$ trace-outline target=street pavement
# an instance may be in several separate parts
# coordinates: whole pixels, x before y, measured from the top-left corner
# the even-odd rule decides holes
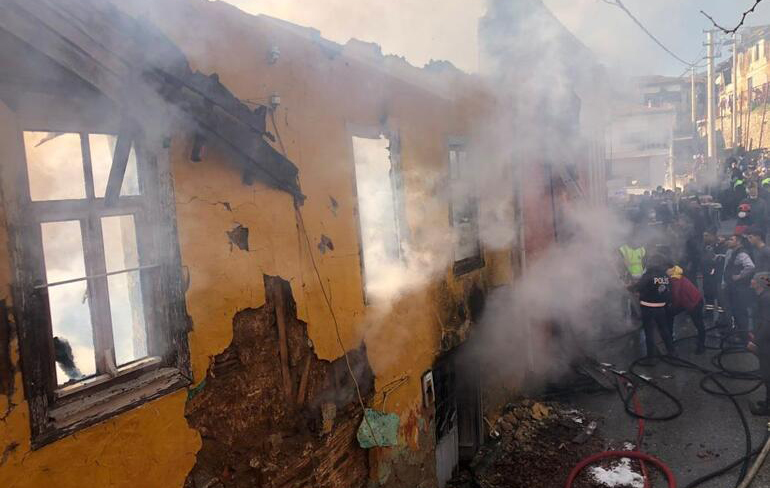
[[[682,402],[684,413],[676,419],[668,421],[648,421],[642,450],[659,458],[669,465],[675,473],[680,488],[703,475],[714,471],[743,456],[745,449],[745,437],[741,421],[730,399],[709,394],[700,388],[701,373],[662,364],[641,370]],[[627,414],[617,393],[579,394],[571,399],[577,407],[600,416],[604,419],[600,427],[601,434],[608,440],[633,442],[636,438],[637,421]],[[748,400],[755,401],[765,396],[761,389],[738,399],[750,425],[753,449],[763,443],[769,419],[754,417],[748,410]],[[645,388],[638,394],[646,414],[664,415],[675,410],[672,402],[652,388]],[[686,340],[678,344],[681,357],[707,368],[714,369],[710,358],[717,352],[712,350],[701,356],[694,356],[694,340]],[[627,344],[614,350],[605,349],[600,361],[611,362],[625,370],[634,356]],[[724,363],[732,369],[748,370],[757,369],[757,360],[752,354],[726,357]],[[736,468],[726,475],[698,486],[702,488],[722,488],[735,486],[740,469]],[[770,487],[770,460],[751,486],[757,487]],[[693,324],[688,319],[677,322],[678,338],[694,334]],[[744,381],[726,380],[723,385],[734,390],[746,389],[748,383]],[[655,488],[667,486],[663,479],[656,479]],[[711,338],[708,345],[717,346],[719,341]]]

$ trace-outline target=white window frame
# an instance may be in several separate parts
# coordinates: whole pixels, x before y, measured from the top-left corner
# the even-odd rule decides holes
[[[57,132],[87,134],[119,134],[122,126],[113,116],[85,122],[71,111],[75,107],[86,111],[89,107],[57,97],[40,94],[30,111],[23,104],[12,113],[0,102],[0,119],[16,120],[16,126],[0,128],[2,165],[0,175],[9,234],[10,254],[13,266],[13,292],[26,397],[29,404],[32,448],[36,449],[72,433],[190,384],[192,379],[187,338],[190,326],[184,299],[184,283],[176,231],[173,188],[167,148],[161,138],[136,136],[135,149],[142,186],[142,196],[121,196],[111,206],[95,196],[88,172],[88,154],[84,158],[87,198],[76,200],[31,201],[23,137],[25,131]],[[83,242],[89,295],[94,297],[91,307],[93,328],[103,331],[94,344],[98,374],[60,388],[57,383],[45,269],[42,246],[41,222],[80,220]],[[99,224],[101,216],[134,214],[141,264],[148,267],[141,270],[142,294],[148,332],[148,356],[120,367],[115,365],[111,340],[104,332],[110,325],[109,309],[105,309],[106,277]],[[43,118],[39,117],[40,106],[50,103],[52,110]],[[87,146],[87,135],[81,142]]]

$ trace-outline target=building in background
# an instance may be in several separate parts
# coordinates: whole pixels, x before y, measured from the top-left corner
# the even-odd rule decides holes
[[[610,194],[619,195],[630,193],[640,194],[658,187],[673,188],[674,163],[672,153],[677,114],[673,106],[651,107],[640,105],[618,105],[613,118],[613,122],[608,135],[608,156],[610,160],[610,177],[608,182]]]
[[[737,58],[734,64],[732,53],[732,42],[725,40],[722,47],[731,55],[717,66],[716,89],[717,120],[716,127],[720,132],[726,148],[742,147],[748,150],[770,147],[770,134],[768,130],[768,110],[767,103],[770,75],[770,26],[743,27],[737,36]],[[733,65],[735,68],[737,80],[734,84]],[[735,120],[735,128],[733,131],[733,120]]]
[[[633,92],[614,103],[613,123],[608,132],[608,157],[610,161],[610,194],[640,193],[660,186],[669,189],[683,186],[694,178],[697,156],[703,153],[704,147],[703,139],[698,130],[706,111],[705,82],[703,75],[677,77],[659,76],[646,76],[633,79]]]

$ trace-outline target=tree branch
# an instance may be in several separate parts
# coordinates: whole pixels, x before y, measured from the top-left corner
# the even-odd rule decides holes
[[[708,19],[709,19],[714,26],[726,34],[735,34],[739,28],[743,26],[746,19],[748,15],[754,12],[756,8],[763,0],[755,0],[755,2],[750,9],[743,13],[740,21],[734,28],[730,29],[725,28],[720,25],[714,20],[712,16],[708,15],[705,11],[701,10],[700,13],[704,15]]]

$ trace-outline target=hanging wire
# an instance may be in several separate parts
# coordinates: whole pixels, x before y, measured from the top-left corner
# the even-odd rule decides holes
[[[692,63],[687,61],[675,53],[659,40],[622,2],[622,0],[602,0],[608,4],[614,6],[622,10],[638,27],[660,47],[672,57],[681,63],[690,67],[698,67],[697,62],[701,60],[699,59]]]

